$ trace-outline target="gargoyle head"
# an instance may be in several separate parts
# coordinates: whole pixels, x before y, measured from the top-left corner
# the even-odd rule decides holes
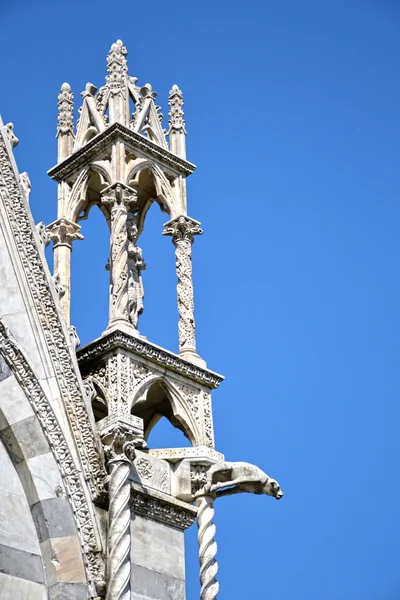
[[[280,486],[277,481],[273,479],[269,479],[265,485],[264,493],[270,496],[274,496],[278,501],[284,494],[280,487]]]

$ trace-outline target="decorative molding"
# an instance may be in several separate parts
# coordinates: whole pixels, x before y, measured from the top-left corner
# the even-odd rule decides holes
[[[211,448],[204,446],[193,446],[195,447],[160,449],[149,449],[149,455],[172,462],[177,462],[184,459],[195,459],[202,460],[206,459],[213,462],[222,462],[224,459],[224,455]]]
[[[186,360],[171,352],[153,344],[139,337],[131,336],[120,330],[116,330],[108,333],[80,349],[77,354],[79,364],[87,370],[86,364],[99,358],[104,354],[118,348],[123,348],[151,361],[169,370],[198,382],[211,389],[217,388],[224,379],[224,377],[214,372],[199,366]]]
[[[151,479],[154,473],[154,469],[151,463],[147,458],[143,457],[136,459],[135,464],[136,470],[140,477],[144,479]]]
[[[161,493],[156,496],[154,493],[150,494],[138,490],[134,484],[132,484],[130,503],[131,508],[133,512],[162,523],[184,530],[191,526],[195,520],[196,516],[196,509],[192,506],[176,500],[170,501],[166,498],[161,498]]]
[[[97,157],[99,152],[106,150],[112,143],[119,139],[125,142],[129,148],[139,151],[144,156],[155,159],[161,164],[170,169],[174,172],[180,174],[187,176],[193,173],[196,168],[196,166],[189,162],[180,158],[168,150],[162,148],[155,143],[139,134],[132,131],[119,123],[115,122],[104,131],[100,133],[63,161],[48,171],[48,175],[56,181],[61,181],[66,179],[76,170],[89,163]]]

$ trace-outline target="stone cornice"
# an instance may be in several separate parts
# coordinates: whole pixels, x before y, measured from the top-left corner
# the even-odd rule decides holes
[[[145,517],[161,522],[179,529],[184,530],[191,526],[195,519],[197,514],[197,509],[190,504],[177,499],[171,496],[155,490],[149,490],[141,485],[135,483],[131,483],[131,489],[130,506],[132,511]]]
[[[121,139],[129,146],[134,149],[139,151],[143,156],[150,157],[154,159],[166,167],[177,173],[187,176],[194,172],[196,167],[191,163],[177,156],[168,150],[162,148],[153,142],[141,135],[132,131],[119,123],[115,123],[97,135],[84,146],[73,153],[63,161],[48,171],[48,175],[57,182],[64,180],[75,171],[95,158],[117,138]]]
[[[214,372],[181,358],[177,355],[154,344],[142,338],[129,335],[119,330],[116,330],[106,334],[94,341],[81,348],[77,353],[78,362],[81,368],[86,363],[97,360],[107,352],[120,348],[147,359],[167,369],[196,381],[211,389],[217,388],[224,379],[224,377]]]

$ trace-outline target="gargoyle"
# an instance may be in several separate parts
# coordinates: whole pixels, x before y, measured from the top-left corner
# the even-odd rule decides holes
[[[207,483],[204,490],[209,491],[219,497],[245,492],[256,494],[266,494],[279,499],[284,495],[277,481],[271,478],[264,472],[256,466],[245,462],[222,462],[212,465],[207,474]]]

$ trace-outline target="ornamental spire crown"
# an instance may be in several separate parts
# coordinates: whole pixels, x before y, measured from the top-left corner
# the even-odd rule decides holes
[[[54,245],[55,268],[66,291],[61,301],[66,320],[69,321],[70,292],[69,287],[70,257],[72,242],[82,238],[79,222],[88,218],[93,206],[98,206],[110,227],[110,254],[107,264],[110,275],[110,308],[107,332],[118,329],[138,336],[138,320],[144,309],[144,281],[143,272],[146,268],[139,242],[148,210],[155,203],[167,214],[163,235],[170,235],[175,248],[179,321],[178,325],[179,353],[187,359],[203,364],[196,351],[191,255],[194,236],[202,233],[199,222],[187,215],[186,178],[196,168],[186,160],[185,129],[182,91],[174,84],[169,94],[169,130],[164,129],[162,123],[163,116],[156,102],[157,94],[149,82],[139,86],[137,78],[129,75],[126,48],[120,39],[111,45],[107,60],[107,73],[104,86],[98,88],[89,81],[83,91],[76,131],[73,126],[73,95],[69,84],[63,84],[59,98],[59,126],[58,130],[59,162],[48,174],[59,183],[58,219],[48,227]],[[68,232],[68,244],[61,238],[61,232]]]

